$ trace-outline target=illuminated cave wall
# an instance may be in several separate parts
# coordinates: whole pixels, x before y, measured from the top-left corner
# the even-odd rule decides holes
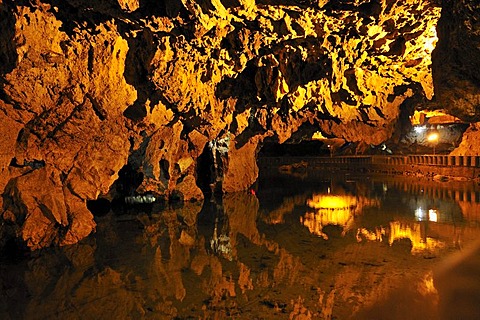
[[[431,54],[437,40],[435,29],[441,10],[437,0],[270,1],[257,0],[82,1],[0,1],[0,111],[1,215],[0,239],[15,236],[31,248],[73,243],[86,236],[96,227],[93,217],[86,207],[86,201],[102,196],[115,197],[119,171],[127,166],[143,178],[134,192],[154,194],[158,197],[201,200],[204,196],[198,185],[212,183],[217,190],[229,192],[247,188],[257,177],[256,152],[266,136],[281,143],[297,133],[318,131],[327,136],[367,145],[377,145],[399,133],[415,107],[426,103],[433,95]],[[211,160],[211,173],[199,182],[198,160],[201,155]],[[457,0],[455,5],[462,6],[465,1]]]

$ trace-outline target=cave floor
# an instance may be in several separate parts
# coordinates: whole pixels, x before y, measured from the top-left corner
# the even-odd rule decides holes
[[[278,174],[262,175],[250,191],[225,195],[220,199],[161,209],[154,207],[131,207],[96,218],[98,225],[95,234],[76,245],[34,252],[25,257],[1,256],[0,277],[0,319],[477,319],[480,315],[480,236],[480,190],[472,183],[445,184],[440,182],[334,173],[311,175],[302,177]]]

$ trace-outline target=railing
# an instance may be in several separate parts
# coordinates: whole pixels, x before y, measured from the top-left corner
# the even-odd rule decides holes
[[[422,165],[429,166],[452,167],[463,167],[480,168],[480,156],[461,156],[439,155],[408,155],[404,156],[351,156],[329,157],[268,157],[268,164],[280,164],[295,161],[305,161],[314,166],[325,165],[344,164],[359,165],[363,164],[394,165]]]
[[[454,166],[461,167],[480,167],[480,156],[460,156],[438,155],[409,155],[407,156],[372,156],[372,163],[385,164],[405,164],[418,165],[441,166],[446,166],[450,167]]]

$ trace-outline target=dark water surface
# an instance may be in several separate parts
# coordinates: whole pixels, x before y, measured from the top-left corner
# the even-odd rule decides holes
[[[0,269],[0,319],[474,319],[480,317],[480,253],[478,242],[480,238],[480,192],[469,182],[445,183],[402,178],[357,176],[336,173],[304,176],[269,174],[262,176],[252,191],[226,195],[221,199],[159,211],[145,212],[140,208],[131,208],[121,213],[110,213],[97,219],[97,232],[80,244],[59,249],[38,251],[27,258],[2,257]]]

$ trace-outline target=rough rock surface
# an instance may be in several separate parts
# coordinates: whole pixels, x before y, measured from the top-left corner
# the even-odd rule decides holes
[[[480,2],[472,0],[459,0],[457,1],[443,1],[442,15],[438,22],[437,29],[439,40],[432,56],[433,61],[432,68],[435,86],[435,97],[434,102],[440,108],[444,108],[461,119],[473,123],[464,136],[458,148],[450,154],[455,155],[479,155],[478,130],[479,126],[476,122],[480,121],[480,76],[477,71],[480,67],[480,25],[479,21],[480,13]]]
[[[480,76],[477,71],[480,67],[480,48],[478,44],[480,40],[480,2],[472,0],[458,0],[456,1],[443,1],[442,16],[439,20],[437,29],[439,40],[436,48],[433,53],[433,74],[435,82],[435,99],[439,105],[464,120],[472,122],[480,120]]]
[[[339,137],[351,142],[379,145],[400,129],[415,105],[431,99],[434,91],[431,68],[431,53],[437,40],[435,29],[441,8],[435,1],[365,0],[319,1],[260,1],[176,0],[162,1],[76,1],[38,0],[34,1],[0,1],[0,118],[2,122],[0,190],[3,194],[1,235],[16,237],[31,248],[71,243],[85,236],[94,229],[93,217],[86,208],[86,202],[111,193],[123,167],[140,174],[140,181],[122,180],[124,193],[150,193],[170,199],[202,200],[206,185],[226,193],[247,188],[258,178],[255,157],[265,137],[280,143],[318,130],[327,137]],[[198,159],[208,159],[201,168]],[[461,6],[465,0],[453,2]]]
[[[479,155],[480,145],[480,123],[477,122],[470,125],[470,126],[465,132],[462,138],[460,145],[454,150],[449,155],[468,156],[475,156]]]

